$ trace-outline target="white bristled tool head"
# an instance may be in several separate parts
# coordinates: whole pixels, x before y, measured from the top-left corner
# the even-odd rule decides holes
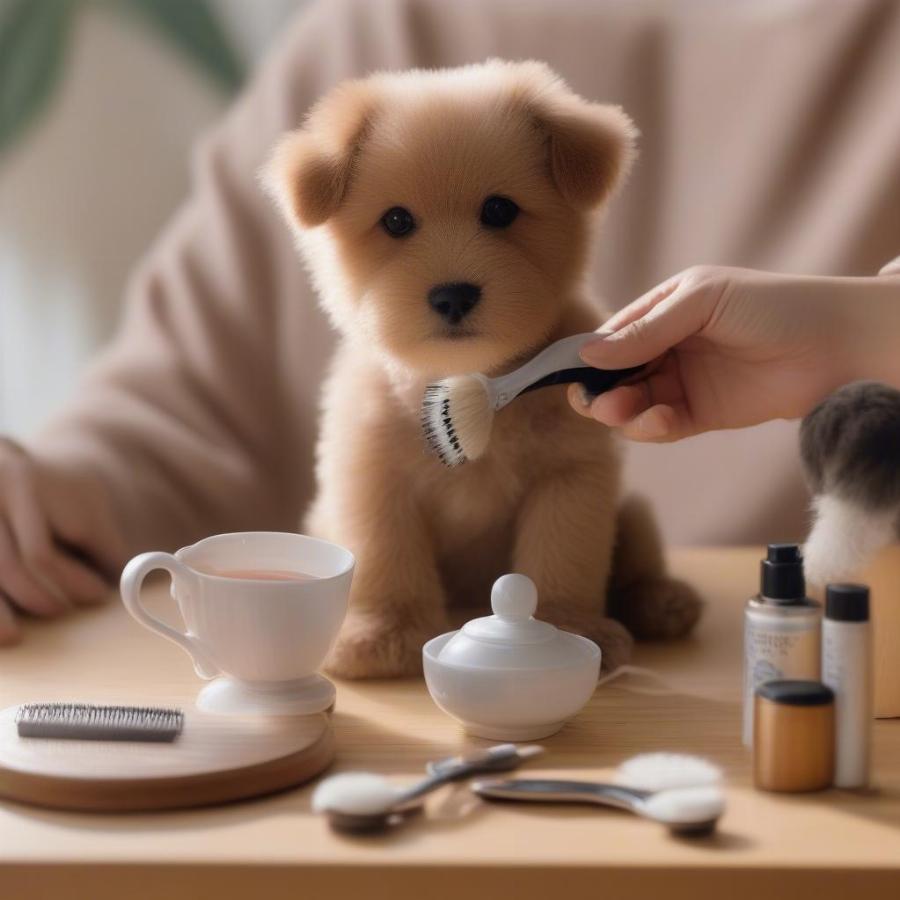
[[[488,379],[479,374],[452,377],[428,386],[424,396],[422,410],[422,423],[427,442],[432,451],[448,466],[456,466],[466,461],[479,458],[484,452],[489,441],[493,422],[494,410]]]
[[[596,334],[588,333],[563,338],[550,345],[513,372],[491,379],[479,373],[454,376],[430,385],[426,388],[422,406],[422,425],[428,445],[447,466],[456,466],[468,460],[475,460],[483,454],[489,442],[495,412],[503,407],[528,388],[555,373],[590,368],[580,359],[579,350]]]
[[[709,829],[725,810],[725,797],[721,786],[723,778],[721,770],[708,760],[692,755],[668,753],[648,753],[629,758],[618,767],[616,777],[617,783],[639,790],[652,792],[641,804],[642,813],[678,831],[689,833],[697,826],[702,832]]]
[[[658,752],[637,755],[623,762],[618,768],[616,774],[617,783],[641,790],[657,791],[688,787],[718,785],[722,784],[722,772],[717,766],[703,758],[686,754]]]
[[[643,814],[677,831],[686,832],[691,831],[693,825],[704,831],[712,830],[713,825],[723,814],[725,806],[724,793],[718,786],[697,786],[662,790],[651,795],[642,804]]]
[[[317,813],[336,812],[351,815],[370,815],[382,813],[388,810],[395,804],[399,791],[383,777],[374,773],[352,772],[337,774],[323,780],[317,787],[312,796],[312,810]]]

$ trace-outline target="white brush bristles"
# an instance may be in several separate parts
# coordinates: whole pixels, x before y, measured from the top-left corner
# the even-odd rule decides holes
[[[640,754],[625,761],[618,767],[616,775],[617,783],[641,790],[658,791],[689,787],[719,785],[722,781],[722,771],[711,762],[701,757],[684,754],[659,752]]]
[[[428,386],[425,392],[422,408],[422,425],[428,445],[446,466],[457,466],[468,460],[475,460],[483,454],[489,442],[494,414],[486,379],[480,375],[468,375],[450,378]]]
[[[341,773],[323,780],[314,791],[311,804],[314,812],[320,813],[335,812],[351,815],[369,815],[380,814],[390,809],[396,800],[398,791],[380,775],[367,773]]]
[[[641,802],[642,814],[673,827],[706,824],[719,818],[725,809],[725,797],[721,786],[723,779],[721,769],[707,759],[687,754],[659,752],[640,754],[625,761],[617,768],[616,779],[617,784],[652,793]]]
[[[705,823],[717,819],[723,814],[725,807],[725,797],[721,789],[715,786],[703,786],[679,788],[661,791],[650,796],[643,804],[644,814],[662,823],[675,826]]]
[[[874,554],[895,539],[896,510],[874,512],[850,501],[826,494],[816,497],[813,502],[814,523],[803,551],[805,576],[811,584],[821,585],[857,576]]]

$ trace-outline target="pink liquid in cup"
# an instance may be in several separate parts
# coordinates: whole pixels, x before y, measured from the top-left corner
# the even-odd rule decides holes
[[[237,579],[250,580],[306,582],[316,580],[317,576],[307,573],[290,570],[262,569],[222,569],[218,570],[204,569],[205,573],[219,577]]]

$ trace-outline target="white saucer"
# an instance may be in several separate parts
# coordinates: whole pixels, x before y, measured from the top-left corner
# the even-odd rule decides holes
[[[226,677],[219,677],[204,686],[196,698],[196,706],[203,711],[217,714],[246,715],[309,715],[325,711],[333,706],[336,694],[335,686],[321,675],[316,674],[296,681],[251,684]]]

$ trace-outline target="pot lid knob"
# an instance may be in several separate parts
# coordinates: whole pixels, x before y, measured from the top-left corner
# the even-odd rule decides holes
[[[491,597],[491,604],[494,614],[501,620],[505,622],[525,622],[533,616],[537,608],[538,596],[537,588],[532,580],[523,574],[507,574],[496,580],[492,588]]]

